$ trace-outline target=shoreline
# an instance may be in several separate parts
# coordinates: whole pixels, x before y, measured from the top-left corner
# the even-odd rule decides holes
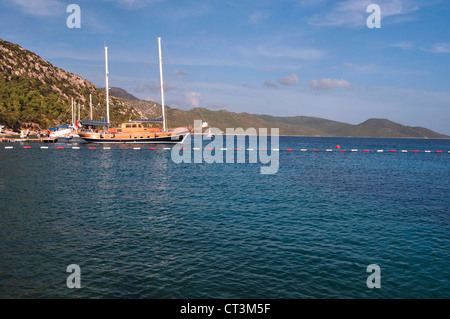
[[[333,136],[311,135],[281,135],[281,134],[278,136],[289,137],[304,137],[325,138],[378,138],[405,139],[421,139],[428,140],[426,139],[435,140],[450,140],[450,137],[445,138],[443,137],[398,137],[394,136],[390,137],[385,137],[363,136]],[[258,136],[260,135],[248,134],[234,134],[232,135],[239,136]],[[191,135],[209,135],[206,133],[191,133]],[[221,135],[225,136],[228,134],[222,134]],[[266,135],[270,137],[270,134]]]

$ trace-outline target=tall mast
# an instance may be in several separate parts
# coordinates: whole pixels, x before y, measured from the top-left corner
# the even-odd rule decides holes
[[[75,123],[74,118],[74,105],[73,96],[71,99],[72,115],[71,124],[74,124]]]
[[[90,94],[90,120],[92,121],[93,120],[92,111],[92,94]]]
[[[162,63],[161,44],[161,37],[158,37],[159,58],[160,77],[161,97],[162,108],[163,124],[163,131],[166,131],[166,127],[165,110],[164,91],[163,74],[162,67]]]
[[[107,112],[106,118],[107,126],[109,126],[110,119],[109,116],[109,90],[108,73],[109,75],[108,68],[108,56],[107,51],[108,47],[105,44],[105,80],[106,102],[106,114]]]

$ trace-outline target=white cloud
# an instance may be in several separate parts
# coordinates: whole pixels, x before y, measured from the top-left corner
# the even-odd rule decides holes
[[[298,76],[294,73],[290,73],[290,74],[284,77],[277,80],[277,82],[283,85],[294,85],[298,83]]]
[[[264,11],[257,10],[253,12],[250,17],[250,23],[253,24],[258,24],[267,19],[271,16],[270,15],[269,13]]]
[[[103,0],[109,2],[113,2],[119,7],[129,9],[141,9],[149,5],[155,3],[163,1],[161,0]]]
[[[289,58],[305,60],[319,60],[325,56],[326,52],[322,50],[310,48],[298,48],[282,46],[275,45],[271,47],[260,45],[253,49],[253,53],[259,54],[259,55],[272,58]]]
[[[265,86],[269,88],[278,88],[278,85],[277,84],[270,81],[266,81],[264,82],[264,86]]]
[[[450,42],[445,42],[447,43],[438,43],[433,45],[429,47],[421,48],[422,51],[434,53],[450,53]]]
[[[24,13],[31,15],[38,16],[47,16],[66,15],[66,6],[59,0],[32,0],[34,1],[26,0],[12,0],[11,3],[21,7]]]
[[[411,49],[413,48],[413,44],[410,42],[402,41],[404,42],[399,42],[389,45],[392,47],[394,47],[404,49],[406,50]]]
[[[325,78],[318,80],[314,79],[308,82],[309,86],[314,90],[328,90],[336,88],[349,88],[351,87],[351,83],[343,79],[334,79]]]
[[[188,106],[197,107],[201,106],[200,105],[200,102],[204,100],[204,98],[201,93],[193,91],[189,91],[191,92],[187,92],[184,97],[184,103],[188,104]]]

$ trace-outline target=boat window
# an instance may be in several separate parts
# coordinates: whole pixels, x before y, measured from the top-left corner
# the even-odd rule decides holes
[[[136,124],[132,124],[134,125],[131,127],[136,128]]]
[[[127,124],[126,127],[129,128],[132,126],[129,124]]]

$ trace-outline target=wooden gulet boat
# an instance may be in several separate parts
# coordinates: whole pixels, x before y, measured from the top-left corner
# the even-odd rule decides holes
[[[95,121],[91,120],[85,121],[81,121],[81,125],[89,127],[89,129],[80,129],[78,133],[80,138],[90,143],[178,143],[182,143],[191,131],[186,127],[180,127],[172,129],[166,129],[164,97],[164,87],[162,67],[161,42],[161,38],[158,36],[160,78],[161,83],[162,117],[155,119],[147,119],[135,120],[120,124],[118,127],[109,127],[109,97],[108,74],[108,61],[107,48],[105,45],[105,64],[106,74],[105,76],[106,84],[105,88],[106,92],[106,118],[100,121]],[[163,128],[145,127],[145,123],[162,123]],[[93,129],[96,127],[106,127],[106,129]]]

